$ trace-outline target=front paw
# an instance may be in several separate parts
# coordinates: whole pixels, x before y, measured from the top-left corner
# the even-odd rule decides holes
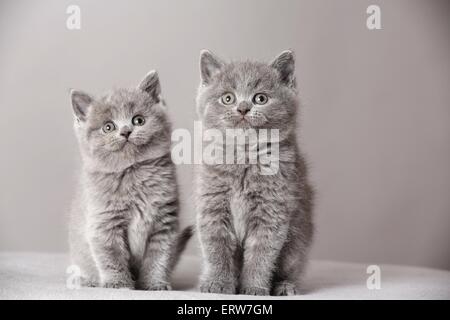
[[[211,281],[202,281],[200,285],[200,291],[204,293],[213,293],[230,294],[234,294],[236,293],[236,289],[234,284],[230,282],[226,282],[218,280],[215,280]]]
[[[172,290],[171,285],[169,284],[160,284],[158,285],[153,285],[148,288],[148,290],[153,291],[168,291]]]
[[[113,277],[109,277],[103,280],[101,284],[102,287],[107,288],[119,288],[134,289],[134,283],[131,278],[123,276],[115,276]]]
[[[251,287],[245,287],[241,288],[239,293],[245,295],[264,296],[269,295],[270,292],[268,288],[257,287],[253,287],[249,286]]]
[[[299,294],[299,293],[295,284],[290,282],[280,282],[274,284],[273,293],[273,295],[278,296],[290,296]]]
[[[84,277],[80,277],[80,285],[83,287],[98,287],[99,285],[98,281],[92,278]]]
[[[143,284],[139,284],[137,287],[141,290],[154,291],[169,291],[173,289],[169,283],[162,282],[160,283]]]

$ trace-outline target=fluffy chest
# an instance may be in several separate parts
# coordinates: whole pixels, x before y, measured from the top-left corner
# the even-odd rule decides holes
[[[241,242],[245,240],[249,222],[256,213],[257,215],[257,205],[264,193],[263,188],[258,183],[257,178],[255,181],[254,173],[250,170],[243,170],[239,176],[232,180],[231,186],[230,203],[230,210],[235,233],[239,241]]]
[[[230,208],[234,229],[237,237],[241,242],[244,241],[252,227],[248,227],[256,224],[261,219],[268,221],[273,220],[275,215],[280,215],[284,212],[287,212],[288,203],[290,203],[295,196],[289,182],[280,175],[265,176],[251,170],[247,170],[235,178],[231,184],[230,193]]]
[[[138,214],[134,214],[131,219],[128,225],[127,231],[128,243],[130,249],[130,253],[132,258],[131,263],[138,267],[142,260],[144,255],[149,234],[151,233],[151,228],[152,224],[151,222],[151,218],[146,216],[142,216]]]
[[[89,190],[87,190],[90,200],[92,216],[96,217],[96,212],[107,212],[112,221],[121,221],[125,223],[132,264],[138,266],[141,261],[144,254],[148,236],[151,231],[153,224],[153,212],[150,204],[151,196],[150,185],[153,178],[151,171],[133,168],[120,173],[101,175],[91,177]]]
[[[246,199],[241,195],[237,193],[233,193],[230,199],[230,210],[232,218],[233,227],[234,227],[235,234],[239,242],[242,242],[245,238],[247,222],[248,216],[247,217],[248,208]]]
[[[87,190],[90,201],[96,211],[110,211],[125,212],[132,218],[133,215],[139,215],[144,216],[149,209],[149,204],[150,191],[147,182],[152,180],[151,173],[134,168],[130,168],[118,173],[100,174],[90,177],[88,190]]]

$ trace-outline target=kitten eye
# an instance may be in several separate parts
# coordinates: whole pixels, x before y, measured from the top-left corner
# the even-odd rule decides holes
[[[115,126],[113,122],[107,122],[102,128],[102,129],[104,133],[108,133],[114,131],[116,127]]]
[[[253,103],[260,105],[263,105],[267,103],[268,101],[268,96],[266,94],[260,93],[258,94],[256,94],[253,99]]]
[[[142,126],[145,122],[145,118],[143,116],[139,115],[132,117],[132,123],[133,125]]]
[[[235,102],[235,98],[234,94],[230,93],[225,93],[221,98],[221,102],[225,105],[230,105],[234,103]]]

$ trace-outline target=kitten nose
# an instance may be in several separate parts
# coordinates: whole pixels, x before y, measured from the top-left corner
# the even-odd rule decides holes
[[[238,105],[237,110],[237,111],[243,115],[247,114],[250,110],[251,109],[251,105],[249,103],[244,101],[245,102],[242,102]]]
[[[128,138],[130,135],[132,131],[131,129],[127,127],[123,127],[122,129],[121,127],[120,134],[120,135],[126,138]]]

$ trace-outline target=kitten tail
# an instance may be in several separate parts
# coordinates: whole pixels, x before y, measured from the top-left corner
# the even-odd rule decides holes
[[[171,269],[169,270],[174,270],[175,267],[178,262],[180,257],[186,246],[189,240],[192,236],[194,232],[194,226],[191,225],[182,230],[182,232],[178,235],[177,240],[175,244],[176,248],[172,257],[170,264]]]

